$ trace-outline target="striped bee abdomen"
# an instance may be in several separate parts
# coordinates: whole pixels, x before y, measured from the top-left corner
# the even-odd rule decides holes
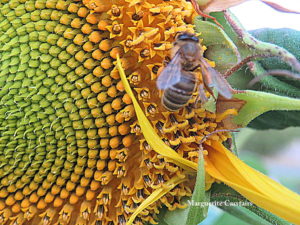
[[[185,72],[181,77],[179,82],[168,88],[164,91],[162,99],[162,103],[164,107],[170,111],[176,111],[183,107],[189,100],[192,96],[193,93],[195,89],[196,83],[195,76],[191,73],[189,73]]]

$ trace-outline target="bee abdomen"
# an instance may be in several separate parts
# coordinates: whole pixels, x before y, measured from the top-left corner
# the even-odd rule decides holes
[[[180,81],[176,84],[165,90],[164,95],[163,93],[162,103],[166,109],[167,108],[170,111],[176,111],[178,110],[186,104],[191,98],[195,88],[195,78],[193,77],[186,76],[182,76]]]

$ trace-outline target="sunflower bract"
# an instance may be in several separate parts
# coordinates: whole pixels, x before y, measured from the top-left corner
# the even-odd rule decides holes
[[[147,143],[140,132],[130,97],[125,92],[115,65],[117,55],[121,56],[122,64],[136,93],[142,107],[164,141],[182,156],[190,160],[197,161],[198,149],[195,143],[205,135],[222,126],[220,122],[216,122],[216,114],[188,106],[175,113],[166,112],[160,103],[160,97],[155,85],[155,80],[159,68],[172,45],[176,32],[185,31],[193,32],[192,20],[195,14],[190,3],[181,0],[175,1],[149,0],[90,0],[0,0],[0,179],[0,224],[124,224],[142,201],[167,180],[182,173],[182,169],[158,156]],[[141,213],[135,220],[135,224],[147,222],[153,223],[159,208],[164,204],[171,210],[181,206],[179,202],[182,196],[190,196],[192,184],[180,184],[167,194]],[[226,135],[215,134],[214,139],[226,140]]]

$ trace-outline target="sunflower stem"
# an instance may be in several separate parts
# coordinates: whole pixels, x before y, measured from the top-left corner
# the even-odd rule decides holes
[[[233,132],[231,132],[232,138],[232,151],[237,157],[238,155],[238,150],[236,142],[236,134]]]
[[[281,225],[289,225],[290,223],[259,207],[249,201],[244,197],[234,190],[228,186],[224,184],[213,184],[211,191],[211,202],[225,202],[227,201],[226,205],[222,205],[218,206],[225,211],[237,217],[250,223],[248,219],[245,214],[249,216],[252,214],[258,215],[256,216],[252,215],[252,221],[256,220],[255,221],[259,220],[258,216],[263,219],[264,220],[260,220],[260,223],[255,222],[250,224],[256,224],[254,225],[261,224],[267,224],[266,221],[272,224]],[[238,206],[227,206],[231,203],[239,203],[243,202],[242,207]],[[250,215],[249,211],[251,212]]]
[[[269,225],[270,223],[260,218],[255,214],[251,212],[249,214],[249,211],[243,208],[239,207],[224,206],[220,206],[218,207],[231,215],[240,219],[250,224],[257,225]]]
[[[244,207],[246,208],[250,211],[254,213],[265,220],[271,223],[271,224],[284,225],[290,225],[290,223],[282,219],[267,211],[261,208],[254,205],[251,207]]]
[[[231,27],[235,31],[238,36],[249,49],[254,49],[251,51],[267,54],[271,57],[279,57],[282,61],[287,63],[295,70],[299,72],[300,72],[300,63],[294,55],[289,52],[285,49],[273,44],[257,40],[243,28],[239,22],[232,13],[228,10],[224,12],[224,16]]]

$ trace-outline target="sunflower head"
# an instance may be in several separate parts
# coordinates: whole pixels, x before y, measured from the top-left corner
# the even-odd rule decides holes
[[[46,0],[26,1],[20,0],[8,1],[2,0],[0,4],[1,31],[0,44],[1,116],[0,159],[1,157],[0,220],[4,223],[10,221],[19,224],[28,222],[34,224],[91,224],[95,222],[105,224],[124,224],[139,205],[153,192],[175,177],[185,176],[184,170],[155,151],[144,137],[137,119],[132,97],[126,93],[118,71],[115,67],[117,55],[128,77],[128,81],[142,109],[150,121],[160,139],[182,157],[197,163],[198,143],[203,137],[219,129],[225,129],[222,120],[223,116],[199,107],[194,107],[196,98],[194,94],[188,104],[176,112],[170,112],[161,105],[161,96],[156,87],[156,79],[165,57],[169,55],[176,32],[195,32],[191,23],[195,14],[191,4],[183,0],[177,1],[149,0],[93,1]],[[182,197],[191,195],[194,182],[177,183],[170,192],[143,211],[136,219],[136,223],[149,222],[154,223],[154,217],[160,207],[164,205],[171,209],[183,206],[179,203]],[[225,132],[212,134],[204,144],[209,144],[210,140],[225,141],[229,135]],[[214,181],[208,178],[207,187]],[[197,76],[201,77],[199,70]]]

